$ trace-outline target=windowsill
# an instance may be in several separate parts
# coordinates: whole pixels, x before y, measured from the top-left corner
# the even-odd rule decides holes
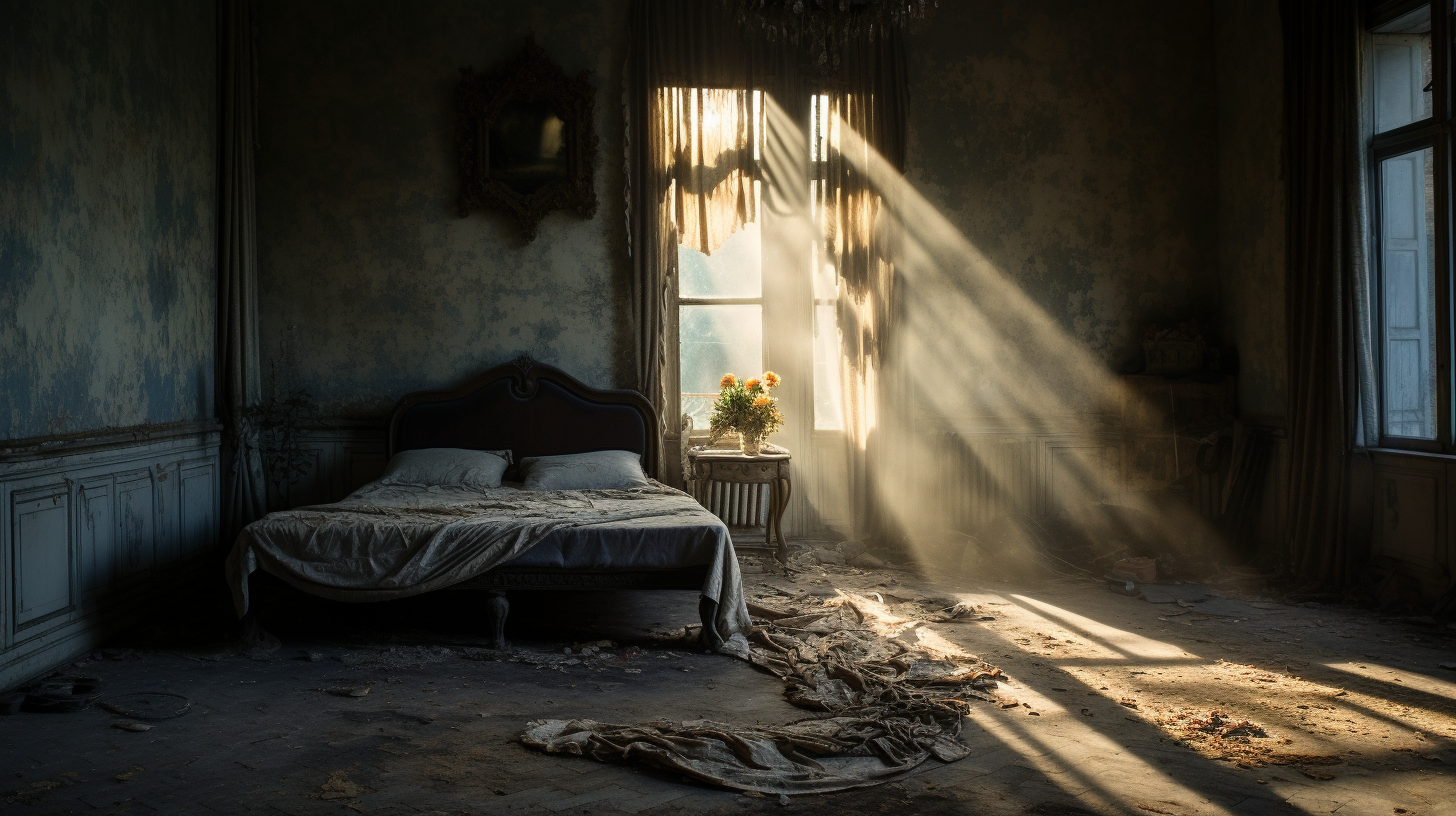
[[[1452,462],[1456,462],[1456,454],[1430,451],[1383,447],[1365,447],[1356,449],[1375,454],[1395,455]]]

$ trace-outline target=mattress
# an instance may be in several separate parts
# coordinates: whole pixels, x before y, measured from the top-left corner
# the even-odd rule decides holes
[[[680,568],[712,564],[717,554],[720,538],[727,534],[720,520],[704,510],[699,520],[685,519],[679,516],[647,518],[563,528],[552,532],[526,552],[503,564],[501,568],[547,568],[581,570],[647,570]]]

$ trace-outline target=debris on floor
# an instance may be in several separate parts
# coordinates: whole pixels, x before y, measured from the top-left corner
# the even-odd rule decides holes
[[[334,771],[320,787],[317,798],[324,800],[331,800],[355,798],[365,793],[371,792],[371,789],[359,785],[350,780],[345,771]]]
[[[190,710],[191,702],[186,696],[169,692],[136,692],[108,696],[98,702],[97,706],[111,713],[134,720],[160,721],[184,716]]]
[[[147,724],[128,720],[126,721],[115,721],[110,724],[111,727],[120,730],[139,733],[151,730],[154,726]]]

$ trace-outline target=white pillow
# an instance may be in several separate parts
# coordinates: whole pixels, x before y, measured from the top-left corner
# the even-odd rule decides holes
[[[402,451],[391,459],[379,483],[436,486],[457,486],[480,490],[499,487],[511,455],[511,451],[485,451],[449,448],[427,448]]]
[[[651,487],[650,483],[641,467],[639,454],[629,451],[610,450],[578,454],[524,458],[519,467],[524,490],[624,489]]]

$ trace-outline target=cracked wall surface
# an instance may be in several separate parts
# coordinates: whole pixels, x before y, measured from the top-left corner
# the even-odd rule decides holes
[[[1143,323],[1197,320],[1217,330],[1219,294],[1215,220],[1218,172],[1212,12],[1206,3],[994,3],[979,1],[942,5],[907,37],[911,102],[908,179],[960,232],[1076,341],[1116,372],[1139,358],[1138,331]],[[1056,367],[1058,360],[1038,360],[1037,364]]]
[[[0,4],[0,247],[0,440],[205,418],[212,415],[215,293],[215,173],[216,111],[215,24],[212,4],[173,0],[142,3],[58,2]]]
[[[284,3],[267,0],[260,5],[260,140],[258,192],[262,355],[274,389],[306,389],[325,415],[371,417],[387,413],[405,392],[450,386],[523,353],[560,367],[594,386],[632,385],[621,348],[627,272],[623,214],[620,73],[625,51],[626,3],[553,1],[528,4],[353,2]],[[538,43],[570,76],[589,68],[596,95],[598,213],[591,220],[560,210],[542,220],[537,239],[525,245],[514,222],[500,211],[457,217],[455,92],[462,66],[485,72],[516,54],[532,31]]]

